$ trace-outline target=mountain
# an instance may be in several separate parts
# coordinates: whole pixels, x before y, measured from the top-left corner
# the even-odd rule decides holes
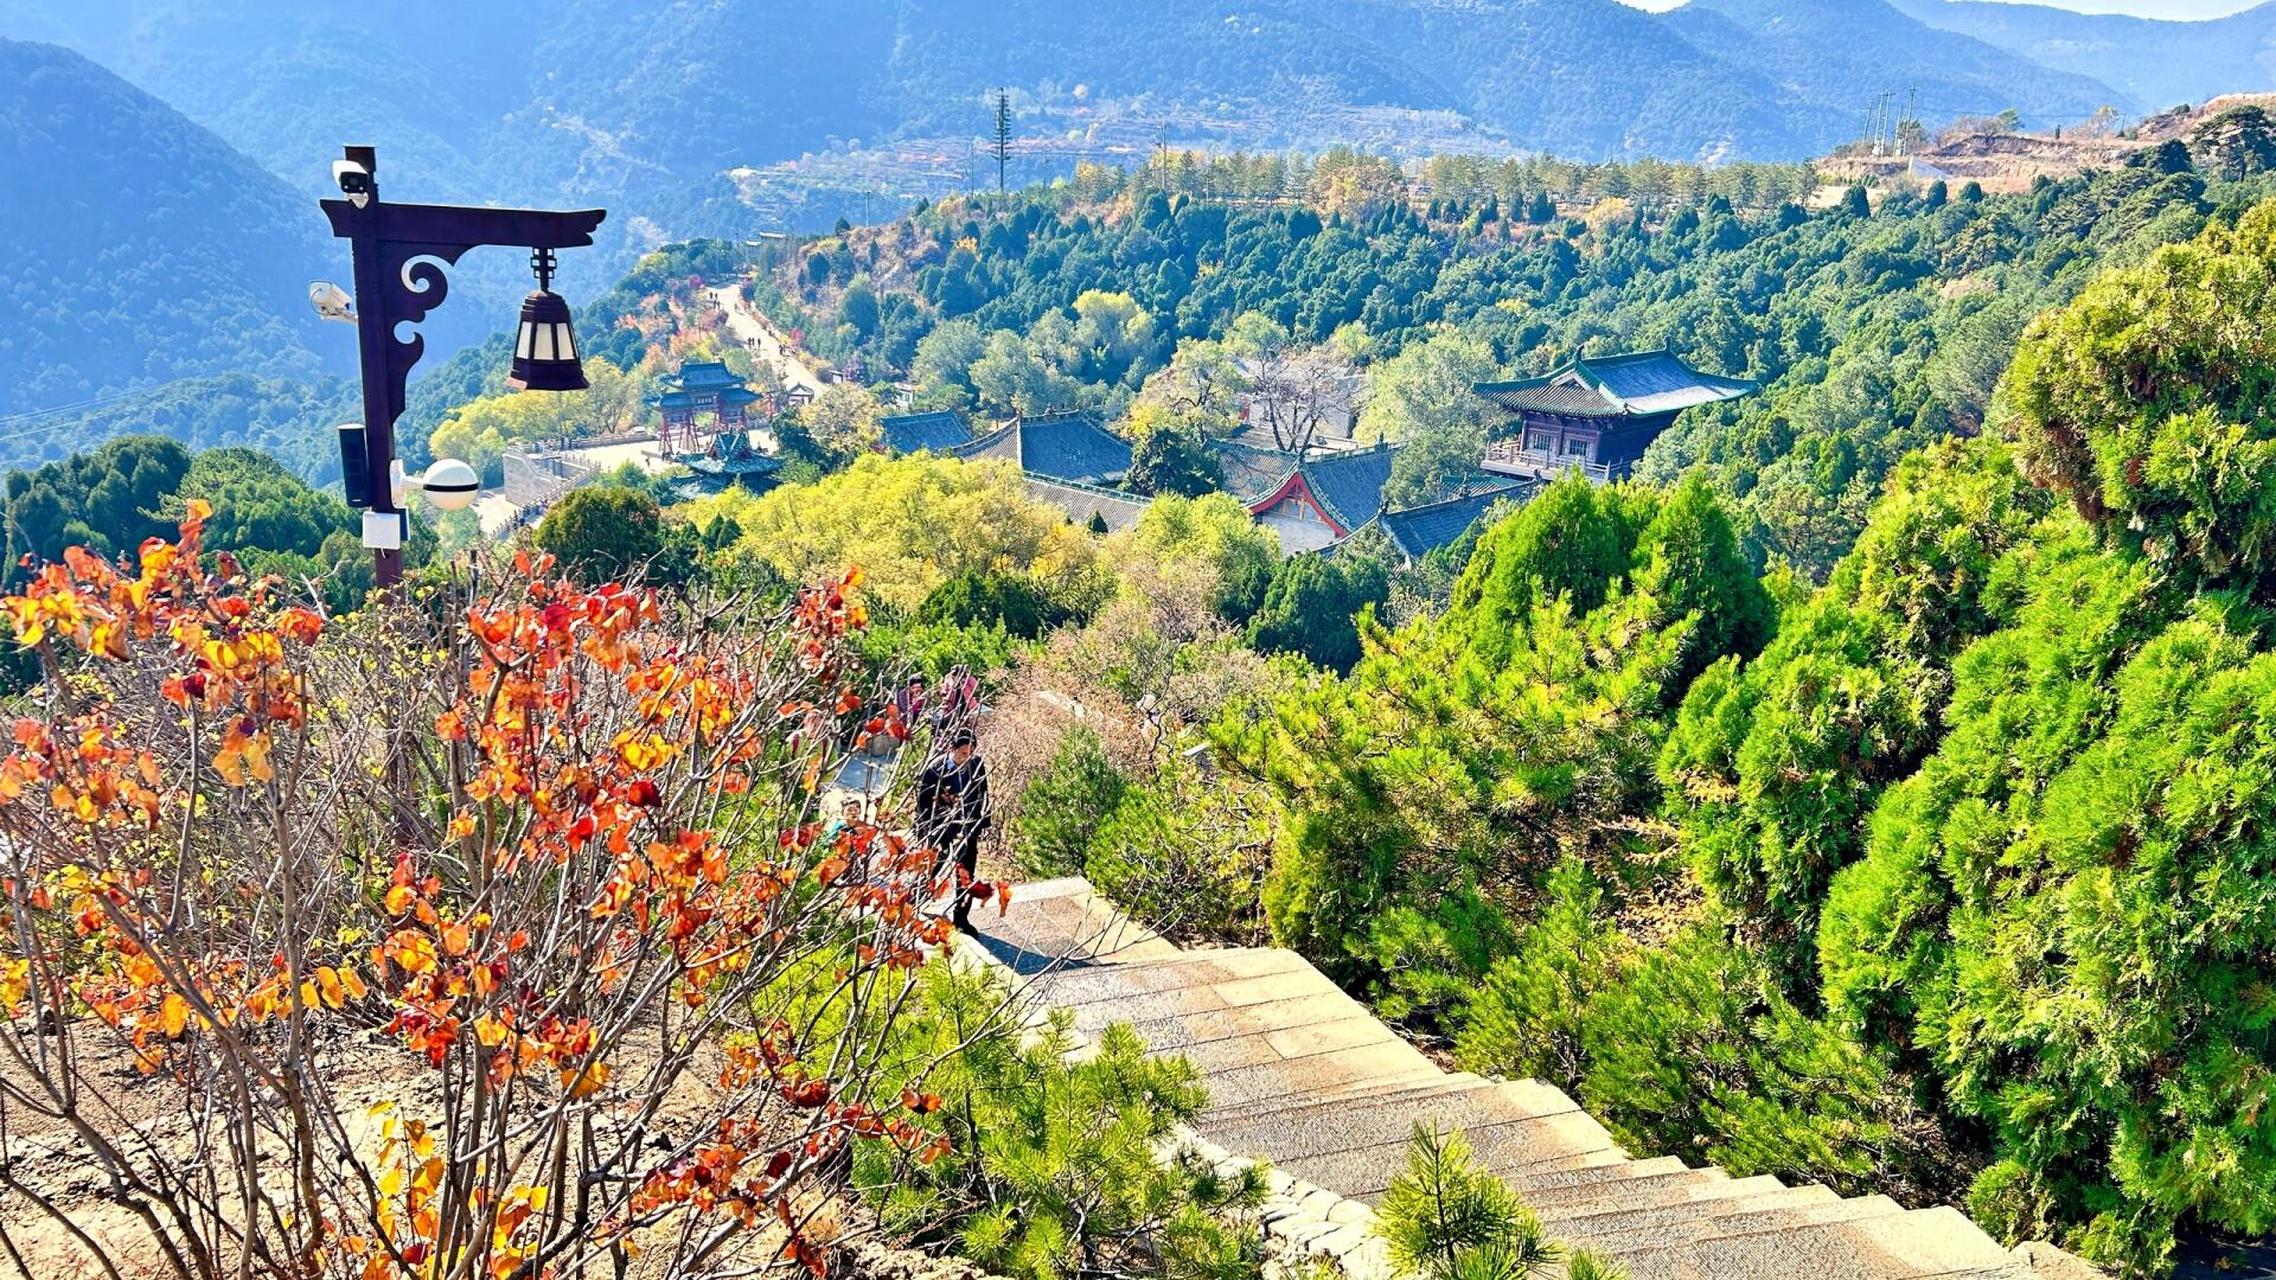
[[[1874,97],[1886,90],[1931,125],[1962,116],[1995,116],[2007,108],[2017,109],[2030,127],[2063,124],[2090,116],[2102,105],[2140,106],[2091,75],[2049,67],[1992,42],[1930,25],[1882,0],[1694,0],[1664,17],[1697,48],[1760,71],[1789,91],[1799,105],[1832,113],[1845,133],[1855,133]]]
[[[81,402],[187,377],[227,373],[305,378],[350,367],[353,346],[338,333],[323,334],[304,297],[308,280],[332,271],[329,234],[316,210],[274,176],[171,108],[80,55],[58,47],[0,39],[0,172],[35,179],[7,182],[0,202],[0,386],[0,415]]]
[[[611,208],[595,250],[563,255],[561,288],[575,297],[602,291],[642,253],[669,241],[888,216],[922,197],[984,183],[981,139],[999,85],[1015,99],[1015,181],[1069,172],[1079,160],[1136,161],[1163,143],[1220,150],[1316,149],[1343,142],[1403,153],[1544,151],[1574,158],[1801,159],[1854,136],[1879,93],[1914,91],[1925,119],[2016,109],[2030,123],[2061,123],[2137,96],[1877,0],[1700,0],[1660,15],[1611,0],[1322,0],[709,0],[533,0],[511,7],[428,0],[357,6],[340,0],[0,0],[0,34],[29,33],[67,45],[112,73],[48,47],[0,85],[8,120],[24,121],[0,157],[59,179],[0,192],[0,228],[36,251],[0,265],[11,331],[0,339],[0,414],[193,374],[299,375],[343,367],[315,357],[313,325],[299,294],[305,280],[345,269],[309,202],[329,189],[328,163],[345,141],[380,145],[382,187],[392,198]],[[472,253],[453,273],[453,300],[424,326],[434,360],[504,325],[529,281],[520,254]]]
[[[2142,110],[2159,110],[2225,93],[2276,90],[2276,3],[2266,3],[2227,17],[2196,21],[2153,20],[2122,15],[2090,15],[2042,5],[1964,0],[1894,0],[1901,9],[1924,24],[1989,43],[2045,66],[2099,79],[2128,95]]]
[[[2068,120],[2124,94],[1980,41],[1925,25],[1877,0],[1702,0],[1666,15],[1607,0],[1136,0],[861,0],[667,4],[654,0],[537,0],[509,9],[414,0],[377,10],[325,0],[0,0],[0,30],[35,30],[68,43],[165,98],[298,185],[316,188],[337,142],[374,140],[427,190],[457,199],[617,199],[636,204],[664,236],[734,229],[670,222],[681,213],[719,214],[721,175],[785,167],[808,184],[858,189],[924,177],[953,184],[969,176],[995,87],[1014,93],[1024,160],[1064,170],[1079,156],[1142,155],[1162,140],[1220,147],[1315,147],[1354,140],[1410,150],[1550,151],[1575,158],[1802,158],[1850,135],[1879,87],[1919,86],[1940,109]]]

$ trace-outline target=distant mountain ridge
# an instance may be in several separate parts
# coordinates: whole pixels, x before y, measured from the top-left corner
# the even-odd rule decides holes
[[[2098,79],[2126,95],[2140,112],[2160,110],[2226,93],[2276,90],[2276,3],[2264,3],[2228,17],[2197,21],[2161,20],[2119,15],[2085,14],[2045,5],[1989,2],[1985,0],[1894,0],[1897,7],[1924,24],[1980,40],[2042,65]]]
[[[1963,116],[1994,116],[2012,106],[2042,124],[2087,118],[2106,103],[2124,108],[2135,105],[2094,76],[2050,67],[1968,33],[1926,25],[1884,0],[1692,0],[1665,15],[1665,20],[1695,46],[1764,71],[1793,93],[1797,102],[1827,113],[1855,137],[1874,94],[1888,91],[1899,109],[1910,105],[1930,127]]]
[[[298,285],[345,270],[312,207],[340,142],[380,144],[383,186],[395,198],[611,207],[598,250],[563,256],[563,288],[576,295],[603,289],[642,251],[670,240],[874,218],[932,188],[984,183],[981,141],[996,86],[1015,97],[1016,182],[1069,170],[1077,158],[1135,159],[1159,144],[1257,150],[1356,144],[1397,151],[1547,152],[1573,158],[1804,159],[1857,136],[1879,95],[1916,103],[1926,122],[2013,108],[2033,127],[2084,119],[2106,103],[2127,116],[2216,92],[2276,85],[2276,3],[2214,23],[2149,22],[1974,0],[1699,0],[1656,14],[1610,0],[1339,0],[739,0],[533,0],[514,7],[400,0],[378,9],[337,0],[0,0],[0,32],[62,42],[94,63],[47,53],[0,84],[0,112],[19,127],[0,147],[13,172],[62,172],[62,181],[0,187],[0,232],[38,251],[0,264],[0,413],[193,375],[299,376],[344,371],[314,338]],[[425,327],[437,357],[503,323],[527,278],[513,254],[472,254],[454,275],[454,302]],[[769,204],[748,182],[758,172],[803,194]],[[909,186],[881,186],[880,168],[919,175]],[[83,316],[77,335],[56,321],[67,307]]]
[[[325,0],[0,0],[0,32],[31,30],[72,45],[173,103],[304,189],[323,181],[322,160],[349,135],[382,143],[442,196],[517,200],[632,195],[666,218],[688,202],[650,198],[714,180],[723,172],[840,148],[926,141],[956,160],[986,127],[986,94],[1002,85],[1018,96],[1021,133],[1069,155],[1118,139],[1272,148],[1366,139],[1390,119],[1389,141],[1551,152],[1575,158],[1802,159],[1854,134],[1877,92],[1916,89],[1925,108],[1993,112],[2011,106],[2036,123],[2083,117],[2105,102],[2148,107],[2086,73],[2051,66],[1876,0],[1704,0],[1658,15],[1609,0],[1102,0],[852,0],[686,5],[644,0],[539,0],[510,9],[413,0],[376,12]],[[667,236],[717,228],[663,226]]]
[[[85,58],[61,47],[0,39],[0,172],[11,178],[0,186],[0,415],[86,401],[183,378],[226,373],[307,378],[348,368],[352,343],[322,340],[304,288],[322,270],[328,237],[313,209],[275,177],[169,107]]]

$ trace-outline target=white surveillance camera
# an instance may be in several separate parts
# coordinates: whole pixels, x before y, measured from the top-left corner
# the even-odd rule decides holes
[[[368,167],[353,160],[342,159],[333,161],[331,168],[333,178],[341,191],[350,198],[351,203],[360,208],[367,204],[374,190],[374,180]]]
[[[357,320],[352,296],[330,281],[316,281],[309,284],[308,291],[309,301],[324,320],[353,323]]]
[[[458,459],[440,458],[430,464],[423,476],[421,486],[429,502],[438,509],[446,511],[464,510],[474,502],[480,487],[479,475],[471,465]]]

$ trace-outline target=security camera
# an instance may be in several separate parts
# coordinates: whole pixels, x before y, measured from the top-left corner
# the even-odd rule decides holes
[[[439,458],[430,463],[419,484],[431,504],[443,511],[462,510],[472,505],[480,488],[479,475],[470,464],[454,458]]]
[[[369,167],[354,160],[342,159],[333,161],[331,167],[333,177],[340,190],[359,208],[366,206],[376,187]]]
[[[357,320],[353,298],[338,286],[328,281],[313,281],[308,287],[309,300],[320,316],[326,320],[353,323]]]

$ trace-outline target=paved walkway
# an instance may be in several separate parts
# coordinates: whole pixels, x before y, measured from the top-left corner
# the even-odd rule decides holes
[[[746,346],[764,363],[776,367],[790,386],[818,396],[822,388],[819,376],[789,344],[784,336],[742,296],[740,284],[716,286],[711,291],[724,313],[731,334]]]
[[[1635,1158],[1561,1090],[1535,1080],[1497,1081],[1439,1068],[1292,951],[1264,948],[1184,951],[1120,914],[1077,878],[1021,886],[1008,913],[976,912],[983,947],[1015,973],[1038,1003],[1070,1009],[1079,1034],[1127,1021],[1158,1051],[1184,1053],[1205,1073],[1212,1104],[1194,1126],[1202,1139],[1230,1156],[1268,1159],[1276,1171],[1267,1228],[1298,1252],[1331,1254],[1356,1276],[1387,1274],[1379,1243],[1369,1243],[1370,1208],[1404,1166],[1410,1129],[1417,1122],[1465,1132],[1478,1158],[1519,1192],[1557,1239],[1618,1260],[1633,1280],[1806,1277],[1810,1280],[2072,1280],[2066,1256],[2003,1249],[1954,1208],[1907,1209],[1880,1195],[1845,1199],[1827,1188],[1689,1167],[1677,1157]]]

